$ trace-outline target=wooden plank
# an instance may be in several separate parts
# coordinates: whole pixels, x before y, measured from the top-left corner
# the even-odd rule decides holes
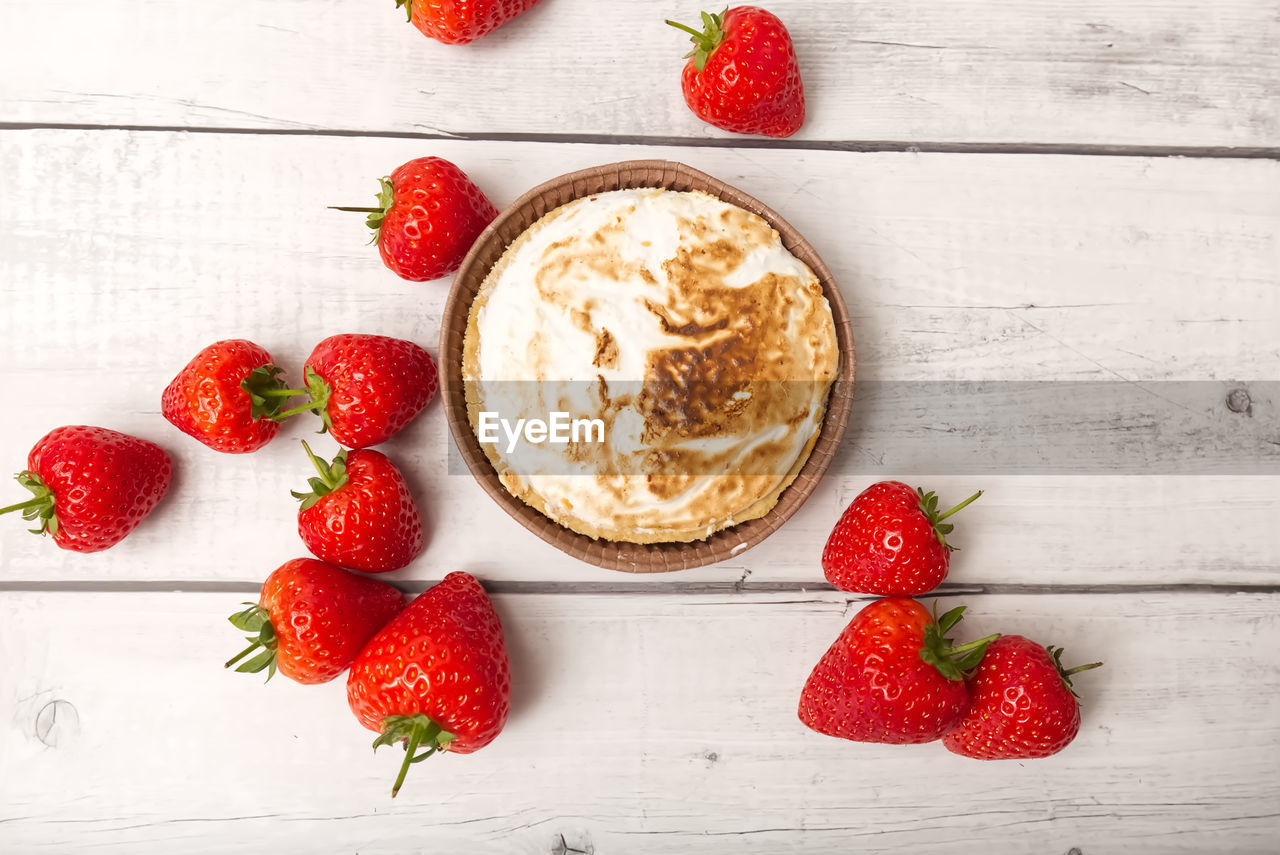
[[[697,5],[659,7],[643,2],[611,3],[606,16],[589,0],[548,1],[470,48],[445,47],[423,38],[390,6],[250,0],[192,8],[159,0],[136,0],[125,7],[82,0],[35,3],[0,1],[0,79],[6,80],[4,122],[298,129],[331,128],[440,134],[593,134],[722,139],[728,136],[696,120],[682,102],[678,81],[686,40],[661,22],[666,15],[693,19]],[[917,141],[1183,146],[1280,146],[1280,7],[1275,0],[1217,0],[1207,16],[1204,4],[1180,0],[1033,0],[1016,4],[987,0],[924,0],[907,5],[883,0],[850,6],[841,0],[777,0],[771,5],[796,37],[811,115],[799,138],[808,141]]]
[[[818,580],[817,553],[840,509],[873,479],[902,476],[953,497],[988,489],[959,530],[954,580],[962,584],[1268,584],[1280,569],[1280,542],[1256,536],[1272,525],[1280,478],[1232,475],[1252,453],[1265,473],[1276,421],[1274,383],[1280,317],[1274,291],[1280,277],[1280,166],[1269,162],[840,153],[402,141],[169,134],[5,131],[0,149],[0,197],[23,200],[0,211],[0,394],[24,408],[0,424],[0,446],[11,450],[10,472],[38,437],[55,424],[86,422],[116,426],[163,442],[178,459],[179,478],[161,513],[118,548],[96,556],[73,556],[7,525],[0,549],[5,580],[187,583],[218,580],[250,586],[299,550],[288,491],[303,484],[306,467],[296,444],[312,427],[291,423],[281,441],[250,457],[216,456],[158,419],[158,393],[196,348],[219,337],[248,337],[266,344],[294,374],[316,340],[339,331],[373,331],[415,339],[434,350],[447,283],[405,284],[382,268],[358,221],[324,209],[326,203],[363,200],[377,174],[415,155],[434,152],[465,165],[502,205],[539,180],[585,165],[636,156],[679,158],[730,181],[779,209],[811,239],[835,272],[855,315],[861,387],[881,390],[856,415],[844,450],[817,494],[778,537],[725,565],[680,575],[681,583],[809,584]],[[1068,408],[1036,429],[1066,451],[1127,450],[1133,441],[1161,476],[1112,479],[1102,457],[1059,469],[1004,466],[1010,443],[1002,434],[980,435],[949,458],[920,396],[891,397],[940,380],[1005,383],[1113,382],[1143,403],[1174,391],[1194,393],[1189,415],[1138,423]],[[427,506],[434,530],[431,548],[402,578],[429,579],[469,565],[513,581],[623,582],[562,556],[510,522],[451,460],[442,415],[435,407],[388,447]],[[977,395],[937,420],[944,428],[985,423],[990,404]],[[1239,386],[1253,391],[1250,409],[1232,413],[1225,397]]]
[[[1280,822],[1280,672],[1271,653],[1280,641],[1276,595],[979,596],[969,598],[964,638],[999,629],[1067,645],[1070,661],[1106,660],[1104,668],[1078,680],[1085,720],[1078,740],[1057,758],[1015,763],[982,763],[953,756],[937,745],[899,747],[846,743],[809,732],[795,719],[796,698],[807,672],[847,619],[842,598],[498,596],[512,651],[515,711],[499,741],[476,755],[438,758],[416,768],[397,801],[387,798],[396,758],[368,751],[369,737],[346,711],[342,685],[304,687],[220,671],[237,635],[221,618],[236,606],[230,595],[7,594],[0,606],[0,702],[9,711],[0,738],[0,849],[9,852],[219,852],[251,840],[257,849],[390,853],[423,847],[472,852],[773,852],[794,846],[822,850],[953,852],[956,838],[989,853],[1067,852],[1269,851]]]
[[[19,300],[24,312],[4,316],[43,330],[48,346],[40,350],[5,341],[18,355],[5,368],[19,383],[46,370],[76,371],[97,386],[105,359],[116,372],[157,366],[153,348],[121,346],[156,339],[161,316],[172,348],[181,353],[212,335],[254,333],[299,360],[317,331],[355,322],[434,342],[447,283],[402,283],[382,267],[357,217],[325,210],[327,204],[367,201],[376,178],[411,157],[432,153],[458,161],[502,206],[541,180],[585,166],[638,157],[678,158],[731,182],[779,210],[815,244],[840,282],[856,319],[859,380],[1272,380],[1280,309],[1273,298],[1280,271],[1280,165],[1266,161],[885,154],[319,138],[40,131],[3,133],[3,197],[26,201],[0,211],[0,297]]]

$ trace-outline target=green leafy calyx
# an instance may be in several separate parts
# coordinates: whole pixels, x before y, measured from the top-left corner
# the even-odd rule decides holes
[[[396,796],[404,781],[411,764],[417,763],[441,751],[446,751],[456,736],[424,714],[396,715],[383,718],[381,732],[372,744],[375,751],[380,747],[403,741],[406,754],[392,789],[392,797]]]
[[[704,29],[700,31],[688,26],[668,19],[665,23],[690,34],[694,48],[684,58],[692,58],[697,72],[703,71],[709,58],[725,38],[724,19],[727,9],[718,14],[701,12],[701,20]]]
[[[1065,686],[1074,696],[1079,697],[1073,686],[1071,677],[1078,673],[1100,667],[1105,663],[1096,662],[1078,666],[1067,670],[1061,663],[1061,657],[1065,648],[1045,646]]]
[[[24,471],[14,476],[19,484],[33,493],[33,498],[0,509],[0,514],[18,511],[22,511],[22,518],[29,521],[38,521],[38,527],[30,530],[32,533],[56,535],[59,529],[59,524],[55,506],[55,498],[52,490],[34,472]]]
[[[380,190],[378,196],[378,207],[340,206],[329,206],[330,209],[349,212],[367,213],[366,224],[374,233],[369,244],[376,244],[380,238],[381,228],[386,214],[394,200],[394,188],[388,176],[380,179]]]
[[[336,491],[346,484],[348,479],[346,472],[347,450],[340,451],[331,463],[327,463],[313,453],[304,440],[302,444],[319,476],[309,478],[308,483],[311,488],[309,492],[290,491],[292,495],[302,502],[300,510],[307,510],[324,496]]]
[[[282,410],[287,401],[296,391],[287,388],[287,384],[279,378],[282,369],[274,365],[264,365],[253,370],[241,382],[241,387],[251,398],[251,419],[272,419]]]
[[[413,0],[396,0],[396,7],[399,8],[404,7],[406,12],[406,20],[411,22]]]
[[[958,646],[946,634],[958,624],[966,608],[960,605],[937,617],[925,628],[923,644],[919,654],[922,660],[936,668],[942,676],[949,680],[958,681],[966,679],[981,661],[988,644],[1000,636],[995,634]]]
[[[267,682],[276,674],[276,653],[278,641],[266,609],[255,603],[244,603],[248,608],[229,617],[229,621],[239,630],[252,634],[246,640],[250,642],[249,646],[225,663],[224,667],[229,668],[250,654],[259,651],[255,656],[239,665],[235,670],[244,673],[258,673],[265,669],[268,671]]]
[[[954,530],[954,525],[942,521],[964,508],[982,495],[983,491],[978,491],[957,505],[943,512],[938,512],[938,498],[934,492],[925,493],[920,487],[916,491],[919,498],[919,508],[931,525],[940,544],[950,551],[954,551],[958,549],[947,542],[946,536]]]

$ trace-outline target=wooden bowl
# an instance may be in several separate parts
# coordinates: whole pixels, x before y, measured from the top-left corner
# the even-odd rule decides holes
[[[707,565],[735,556],[764,540],[790,518],[813,491],[840,444],[850,413],[855,363],[853,335],[847,308],[830,272],[811,245],[777,213],[745,193],[679,162],[640,160],[603,165],[567,174],[534,187],[511,204],[478,237],[455,276],[444,310],[440,348],[441,384],[448,427],[464,462],[485,491],[515,520],[550,544],[583,561],[612,570],[642,573],[665,572]],[[832,311],[840,357],[839,372],[831,390],[819,437],[796,479],[784,490],[775,506],[765,516],[726,528],[702,541],[642,544],[596,540],[559,525],[509,493],[500,482],[469,423],[462,376],[463,344],[471,304],[486,276],[511,242],[546,213],[575,199],[612,190],[650,187],[702,191],[761,216],[779,233],[785,247],[809,266],[820,282]]]

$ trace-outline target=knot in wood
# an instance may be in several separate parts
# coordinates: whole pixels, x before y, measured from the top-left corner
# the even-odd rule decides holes
[[[1237,388],[1229,392],[1226,399],[1226,406],[1232,412],[1236,413],[1249,414],[1251,410],[1251,399],[1246,388]]]

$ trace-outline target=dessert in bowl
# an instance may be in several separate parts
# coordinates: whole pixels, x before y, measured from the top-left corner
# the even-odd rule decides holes
[[[614,569],[649,571],[696,566],[737,554],[777,528],[807,496],[832,456],[847,419],[853,354],[847,312],[824,264],[786,222],[753,199],[679,163],[630,162],[583,171],[535,188],[505,212],[476,243],[458,275],[447,307],[441,352],[449,426],[465,461],[487,491],[528,528],[579,558]]]

